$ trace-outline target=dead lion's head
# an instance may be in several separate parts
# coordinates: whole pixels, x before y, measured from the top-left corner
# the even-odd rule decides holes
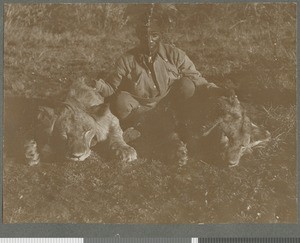
[[[90,148],[97,143],[96,133],[97,131],[97,124],[93,118],[78,108],[69,104],[62,104],[62,106],[54,108],[46,107],[40,107],[38,117],[38,129],[37,139],[38,143],[43,144],[42,140],[48,140],[43,143],[46,144],[57,154],[63,156],[68,159],[76,161],[83,161],[89,156],[91,152]]]
[[[110,149],[114,156],[124,161],[130,161],[135,160],[137,156],[136,151],[125,142],[123,138],[123,132],[119,124],[119,120],[110,112],[109,105],[104,103],[103,97],[99,94],[97,89],[86,84],[84,79],[80,79],[71,85],[67,96],[64,102],[57,102],[53,107],[49,106],[38,107],[37,122],[35,129],[35,138],[29,140],[25,145],[25,155],[29,164],[33,165],[39,163],[39,153],[42,153],[50,148],[56,155],[75,161],[83,161],[90,155],[92,146],[101,141],[107,141]]]
[[[234,166],[238,165],[242,156],[247,153],[251,152],[254,146],[261,145],[270,139],[270,133],[262,127],[259,127],[254,124],[246,114],[245,110],[235,95],[229,98],[227,97],[213,98],[210,103],[209,112],[207,109],[205,116],[210,122],[209,124],[206,122],[202,130],[202,136],[200,136],[202,140],[201,144],[205,147],[207,154],[214,155],[214,157],[222,161],[230,166]]]

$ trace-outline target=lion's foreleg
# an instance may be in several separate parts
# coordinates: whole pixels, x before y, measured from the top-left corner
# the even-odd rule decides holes
[[[174,132],[170,134],[169,134],[168,138],[169,142],[168,141],[170,153],[169,159],[176,162],[179,166],[183,166],[187,164],[188,160],[188,152],[186,144],[180,139],[178,133]]]
[[[108,137],[109,142],[109,146],[115,156],[119,159],[126,162],[129,162],[134,160],[137,159],[137,154],[135,149],[127,144],[126,143],[123,138],[123,132],[120,126],[119,121],[115,116],[112,120],[112,123],[110,127],[110,131]]]
[[[40,162],[40,155],[38,151],[38,147],[37,143],[35,139],[25,139],[24,145],[24,149],[25,161],[27,164],[31,166],[36,165]]]
[[[23,144],[25,161],[29,166],[33,166],[39,164],[41,159],[43,160],[49,158],[53,153],[52,149],[51,149],[49,144],[47,142],[49,141],[44,141],[43,137],[39,132],[35,131],[31,131],[26,133]]]

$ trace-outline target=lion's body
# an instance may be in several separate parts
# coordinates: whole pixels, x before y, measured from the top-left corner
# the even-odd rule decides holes
[[[125,142],[123,138],[123,132],[119,124],[119,120],[111,112],[108,104],[103,104],[103,99],[98,93],[96,89],[85,84],[83,79],[73,83],[64,102],[53,107],[39,107],[35,129],[34,138],[27,139],[25,143],[25,157],[30,165],[37,164],[39,161],[37,153],[43,153],[45,147],[50,148],[54,153],[62,156],[68,159],[76,161],[82,161],[89,157],[91,151],[91,147],[97,143],[105,141],[107,142],[111,151],[115,156],[124,161],[131,161],[137,159],[136,151]]]
[[[194,97],[187,105],[185,109],[184,119],[180,121],[181,125],[173,133],[170,137],[170,143],[175,151],[173,154],[177,154],[177,159],[180,164],[184,164],[188,161],[187,150],[191,151],[195,151],[201,154],[201,158],[214,161],[213,162],[226,164],[233,166],[238,165],[241,158],[245,153],[250,152],[252,147],[262,143],[268,141],[270,137],[270,133],[266,130],[253,124],[247,115],[244,108],[235,96],[229,98],[225,97],[213,97],[209,98],[204,96],[202,98]]]

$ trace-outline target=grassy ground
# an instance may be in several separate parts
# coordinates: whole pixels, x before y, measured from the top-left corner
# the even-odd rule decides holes
[[[45,162],[35,167],[30,167],[15,157],[4,152],[3,166],[4,172],[3,217],[5,223],[41,222],[58,223],[225,223],[296,223],[296,72],[296,17],[296,8],[294,4],[202,4],[198,5],[178,5],[181,14],[176,30],[170,33],[167,39],[186,51],[198,69],[207,79],[220,85],[234,88],[245,105],[252,120],[267,127],[273,138],[266,148],[255,150],[252,155],[245,156],[237,168],[219,168],[192,157],[185,168],[179,169],[174,164],[147,156],[156,150],[144,148],[142,140],[135,145],[141,158],[128,168],[124,168],[116,161],[111,161],[101,155],[97,147],[90,158],[83,163],[60,161]],[[126,17],[126,5],[21,5],[5,5],[4,52],[4,87],[5,97],[50,98],[61,98],[72,81],[82,76],[89,78],[104,77],[112,69],[114,61],[124,52],[137,44],[130,19]]]

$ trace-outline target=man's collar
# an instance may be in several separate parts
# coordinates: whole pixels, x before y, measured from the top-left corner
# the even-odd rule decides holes
[[[167,56],[166,51],[162,43],[160,41],[157,54],[158,55],[164,60],[167,61]],[[137,58],[140,63],[144,63],[142,62],[146,61],[146,55],[142,53],[141,49],[139,46],[137,49]]]
[[[162,44],[160,41],[158,50],[158,54],[163,60],[167,61],[168,60],[167,57],[166,50],[163,44]]]

